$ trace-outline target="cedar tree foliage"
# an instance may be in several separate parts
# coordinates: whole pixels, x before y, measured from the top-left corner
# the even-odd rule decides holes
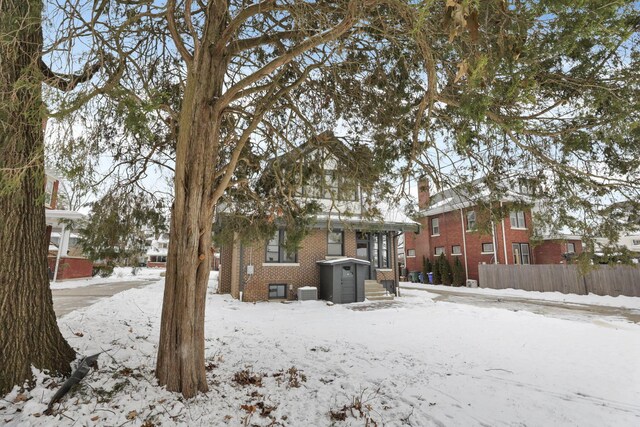
[[[84,254],[93,261],[102,260],[110,271],[117,265],[137,265],[139,256],[143,255],[147,246],[146,241],[148,236],[157,236],[166,229],[162,203],[151,199],[148,194],[141,192],[134,192],[126,188],[110,189],[98,200],[90,204],[91,210],[86,221],[80,229],[81,243]]]

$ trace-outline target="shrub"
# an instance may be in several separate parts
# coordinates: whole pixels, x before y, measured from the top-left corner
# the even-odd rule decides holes
[[[432,270],[432,265],[430,259],[424,256],[423,257],[423,264],[422,268],[423,278],[423,283],[429,283],[428,279],[428,275]]]
[[[464,286],[465,276],[464,269],[461,262],[459,257],[456,257],[453,265],[452,278],[452,282],[454,286]]]
[[[433,263],[433,269],[432,267],[433,273],[433,283],[436,284],[442,284],[441,267],[439,260],[435,260],[437,261]]]
[[[438,262],[440,265],[440,272],[442,283],[445,285],[450,286],[452,282],[452,273],[451,266],[449,262],[443,253],[439,256]]]

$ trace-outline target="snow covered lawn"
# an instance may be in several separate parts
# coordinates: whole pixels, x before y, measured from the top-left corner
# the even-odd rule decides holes
[[[103,277],[97,276],[89,278],[67,280],[52,282],[50,284],[51,289],[66,289],[84,287],[99,284],[127,281],[136,281],[157,280],[161,278],[160,274],[164,272],[164,269],[154,268],[137,268],[135,275],[132,267],[115,267],[113,273],[108,277]]]
[[[592,294],[586,295],[568,294],[564,294],[560,292],[547,292],[529,291],[511,288],[505,289],[477,288],[456,287],[439,285],[405,282],[400,283],[401,288],[413,289],[436,290],[474,294],[501,297],[511,297],[522,298],[545,301],[560,302],[574,304],[580,304],[595,305],[636,309],[640,309],[640,298],[636,297],[622,296],[613,297],[611,296],[603,296]]]
[[[15,425],[161,425],[216,426],[220,425],[355,426],[373,425],[449,426],[500,425],[555,426],[640,426],[640,325],[621,321],[578,322],[513,311],[433,301],[429,292],[405,290],[394,302],[327,306],[324,302],[242,304],[226,295],[214,295],[213,290],[208,296],[206,338],[210,392],[187,401],[156,386],[153,374],[161,308],[162,282],[127,291],[60,319],[61,329],[78,352],[87,355],[103,350],[99,370],[90,372],[79,391],[54,407],[56,416],[41,415],[55,390],[47,387],[52,381],[41,374],[36,388],[19,395],[17,388],[0,403],[0,420]]]

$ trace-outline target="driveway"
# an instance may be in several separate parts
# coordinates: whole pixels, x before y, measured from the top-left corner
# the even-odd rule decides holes
[[[432,300],[437,301],[471,305],[482,307],[500,308],[515,311],[526,311],[550,317],[555,317],[572,320],[585,320],[590,321],[607,320],[624,320],[635,323],[640,323],[640,310],[625,308],[605,306],[540,300],[506,296],[486,295],[474,293],[457,292],[453,290],[429,289],[402,286],[400,290],[407,289],[423,291],[439,295]]]
[[[83,287],[64,289],[52,289],[54,309],[58,318],[59,318],[75,310],[89,306],[104,298],[110,297],[120,292],[135,288],[139,288],[156,282],[158,280],[138,281],[131,281],[100,283]]]

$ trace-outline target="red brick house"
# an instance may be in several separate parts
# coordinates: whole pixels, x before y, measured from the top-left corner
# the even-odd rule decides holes
[[[363,195],[359,186],[355,193],[342,191],[339,184],[335,184],[335,172],[338,167],[331,152],[323,166],[323,178],[315,180],[313,188],[305,188],[300,197],[316,200],[322,207],[322,212],[315,217],[296,253],[287,253],[283,245],[286,236],[284,228],[279,230],[267,241],[255,241],[245,245],[238,241],[221,246],[220,260],[219,292],[228,294],[245,301],[291,300],[296,298],[298,288],[305,287],[324,287],[321,270],[323,264],[344,263],[341,267],[343,276],[342,298],[338,302],[352,302],[373,299],[375,295],[395,293],[399,279],[397,244],[398,238],[403,232],[416,232],[419,225],[399,211],[380,204],[381,217],[372,219],[368,217]],[[356,273],[363,270],[362,277],[356,277],[355,281],[349,281]],[[219,226],[224,227],[224,213],[219,216]]]
[[[433,261],[443,252],[451,263],[458,256],[464,268],[466,277],[475,280],[479,279],[478,264],[548,264],[563,263],[574,254],[581,254],[582,244],[579,236],[547,236],[542,238],[542,244],[532,238],[534,229],[532,211],[530,207],[522,207],[521,201],[526,198],[527,194],[510,191],[494,203],[509,213],[499,221],[486,220],[482,227],[479,226],[484,210],[460,189],[451,189],[439,192],[431,196],[428,183],[423,179],[419,185],[419,211],[417,219],[421,226],[421,232],[417,234],[406,234],[405,239],[406,262],[408,271],[422,271],[423,256]]]

